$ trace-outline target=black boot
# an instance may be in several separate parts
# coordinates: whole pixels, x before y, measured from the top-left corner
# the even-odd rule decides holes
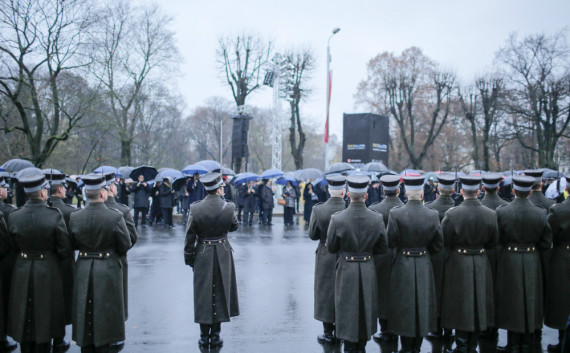
[[[414,340],[416,338],[411,337],[408,337],[400,336],[401,346],[401,351],[400,349],[399,353],[411,353],[413,352]]]
[[[397,343],[398,337],[397,335],[390,334],[387,330],[387,320],[386,320],[380,319],[382,320],[379,320],[381,331],[377,334],[374,335],[373,338],[376,342],[380,344],[385,343]]]
[[[561,342],[563,341],[564,331],[559,329],[558,344],[549,344],[547,347],[548,352],[551,353],[560,353],[561,351]]]
[[[455,349],[452,350],[450,349],[446,352],[451,353],[468,353],[469,345],[469,333],[464,331],[456,330],[456,340],[455,338],[456,345]]]
[[[210,343],[210,332],[211,326],[206,324],[200,324],[200,338],[198,342],[199,346],[202,347],[207,347]]]
[[[413,353],[419,353],[421,350],[421,346],[423,342],[423,337],[415,337],[413,340],[413,345],[412,349]]]
[[[541,340],[542,330],[540,330],[540,338],[536,338],[537,333],[535,332],[534,334],[526,333],[521,335],[520,352],[523,353],[529,353],[533,352],[534,353],[534,350],[537,345],[541,347]],[[540,352],[542,349],[540,347]]]
[[[220,338],[221,328],[221,323],[217,323],[210,326],[212,327],[210,337],[210,348],[215,348],[220,347],[223,345],[223,341],[221,337]]]
[[[327,323],[323,322],[323,325],[324,331],[323,335],[319,335],[317,339],[320,344],[333,344],[337,341],[336,340],[333,333],[335,327],[333,323]]]
[[[54,338],[53,341],[53,353],[62,353],[67,351],[70,347],[70,343],[65,341],[66,340],[62,337],[58,338]]]
[[[0,352],[11,352],[17,348],[17,344],[16,343],[11,341],[5,336],[1,339],[0,340]]]
[[[479,333],[475,332],[472,332],[468,334],[469,339],[468,342],[468,353],[476,353],[477,348],[479,339]],[[458,332],[456,329],[456,334],[457,336]]]
[[[497,347],[497,352],[500,353],[520,353],[521,334],[516,333],[508,330],[507,335],[507,345],[505,346],[501,346]]]
[[[366,351],[365,349],[367,342],[366,340],[362,340],[364,341],[359,341],[357,345],[357,352],[360,353],[365,353]]]
[[[358,353],[358,343],[356,342],[346,341],[345,339],[344,344],[344,353]]]
[[[35,343],[33,342],[31,342],[27,341],[29,342],[24,342],[20,343],[20,347],[21,353],[34,353],[35,347]]]

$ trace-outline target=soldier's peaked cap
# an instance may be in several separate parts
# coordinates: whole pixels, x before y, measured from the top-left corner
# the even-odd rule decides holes
[[[31,175],[22,177],[17,181],[23,186],[25,193],[31,193],[39,191],[43,188],[46,189],[50,187],[46,180],[43,174],[38,173]]]
[[[403,179],[407,191],[413,191],[422,190],[425,180],[425,178],[421,176],[404,176]]]
[[[47,168],[49,169],[43,169],[42,172],[51,185],[60,185],[65,183],[65,174],[58,170],[51,168]]]
[[[369,183],[370,183],[370,178],[367,176],[362,176],[352,175],[354,176],[349,176],[346,178],[349,192],[356,193],[363,193],[367,192]]]
[[[397,175],[385,175],[380,178],[380,181],[385,191],[393,191],[398,189],[400,185],[400,177]]]
[[[339,175],[333,175],[325,177],[330,190],[341,190],[345,188],[346,184],[346,177]]]
[[[438,184],[438,188],[441,189],[453,189],[456,181],[456,176],[450,173],[443,173],[438,175],[437,174]]]
[[[207,191],[210,191],[218,189],[219,187],[223,185],[223,183],[222,174],[221,174],[217,172],[212,172],[205,174],[200,177],[200,181],[204,186]]]
[[[114,183],[116,183],[116,176],[114,172],[109,172],[104,174],[106,185],[108,185],[108,186]]]
[[[462,184],[462,189],[467,190],[475,191],[478,190],[482,179],[480,176],[471,175],[468,175],[460,177],[460,180]]]
[[[103,188],[107,188],[105,176],[101,174],[92,174],[94,173],[82,176],[81,175],[81,180],[84,182],[86,191],[87,190],[99,190]]]
[[[482,178],[483,186],[487,189],[493,189],[498,187],[503,178],[502,174],[496,173],[483,173]]]
[[[535,178],[535,182],[539,184],[542,180],[542,176],[544,172],[543,170],[536,169],[534,170],[526,170],[524,171],[524,175]]]
[[[535,178],[530,176],[522,175],[524,176],[516,175],[514,176],[513,177],[513,183],[514,189],[518,191],[525,192],[531,191],[532,187],[535,182]]]

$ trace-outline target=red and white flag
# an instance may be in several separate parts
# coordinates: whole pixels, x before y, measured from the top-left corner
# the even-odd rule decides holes
[[[331,96],[332,82],[332,71],[331,69],[328,73],[328,87],[327,98],[326,115],[326,119],[324,137],[324,144],[328,143],[329,139],[329,113]]]

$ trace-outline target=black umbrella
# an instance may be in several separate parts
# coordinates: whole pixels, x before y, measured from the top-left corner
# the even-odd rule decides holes
[[[377,162],[372,162],[365,164],[362,169],[363,171],[374,172],[384,172],[388,171],[388,169],[383,163]]]
[[[177,178],[173,181],[172,186],[174,190],[178,190],[183,187],[186,183],[187,179],[191,177],[189,176],[184,176],[186,177],[178,178]]]
[[[545,179],[557,179],[564,175],[563,174],[557,171],[551,170],[549,170],[544,172],[542,178]]]
[[[18,172],[26,168],[34,167],[33,163],[29,161],[21,159],[11,159],[3,164],[1,167],[2,168],[8,171],[13,172]]]
[[[140,175],[143,175],[146,182],[147,181],[154,180],[157,175],[158,175],[158,171],[154,167],[145,165],[142,165],[132,170],[129,176],[132,179],[136,181]]]
[[[326,174],[333,174],[346,172],[354,169],[354,167],[347,163],[341,162],[331,165],[329,168],[326,172]]]

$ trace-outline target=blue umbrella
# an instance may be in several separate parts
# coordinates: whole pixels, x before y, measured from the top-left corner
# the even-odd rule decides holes
[[[268,179],[283,176],[284,174],[284,172],[280,170],[276,169],[269,169],[265,171],[259,176],[263,179]]]
[[[209,171],[219,170],[221,169],[221,165],[217,161],[211,160],[204,160],[196,163],[197,164],[205,168]]]
[[[288,183],[286,182],[291,182],[292,185],[296,186],[298,185],[298,181],[296,180],[294,176],[290,175],[285,175],[280,177],[276,180],[276,184],[282,185],[286,185]]]
[[[247,172],[249,173],[245,173],[239,174],[232,180],[232,183],[236,185],[246,183],[249,181],[256,181],[260,179],[260,176],[256,174]]]
[[[314,182],[315,185],[321,184],[319,185],[323,186],[328,184],[325,178],[317,178]]]
[[[183,175],[184,174],[189,175],[193,175],[197,173],[200,174],[205,174],[209,172],[210,171],[203,166],[198,164],[192,164],[187,166],[182,170]]]
[[[1,167],[6,170],[12,172],[18,172],[26,168],[34,167],[33,163],[29,161],[21,159],[11,159],[4,163]]]
[[[154,167],[145,165],[144,165],[134,168],[129,176],[129,177],[134,180],[138,180],[139,175],[143,175],[146,182],[147,181],[154,180],[158,173],[158,172]]]
[[[93,170],[93,173],[100,173],[104,174],[109,173],[114,173],[115,175],[120,177],[121,175],[118,170],[117,168],[110,166],[101,166]]]
[[[128,178],[131,173],[135,168],[130,166],[123,166],[118,168],[119,175],[124,178]]]

